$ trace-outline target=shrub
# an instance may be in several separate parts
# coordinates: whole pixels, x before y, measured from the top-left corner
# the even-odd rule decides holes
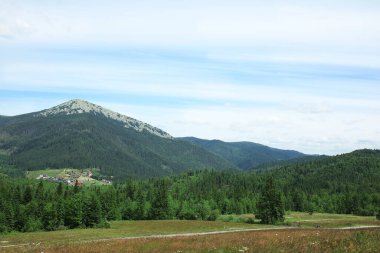
[[[254,224],[255,223],[254,219],[250,217],[251,218],[248,218],[245,222],[248,224]]]
[[[215,221],[219,216],[220,215],[218,210],[212,210],[210,213],[210,214],[207,218],[208,221]]]
[[[22,230],[24,232],[34,232],[42,229],[42,225],[43,226],[40,220],[39,219],[35,219],[29,218],[31,219],[28,219]]]
[[[96,224],[95,227],[98,228],[110,228],[110,223],[106,220],[103,219],[99,222],[101,223]]]
[[[6,226],[2,224],[0,224],[0,234],[3,234],[7,232],[8,230]]]
[[[223,216],[219,219],[225,222],[229,222],[233,221],[234,217],[233,219],[233,216],[229,215],[225,216]]]

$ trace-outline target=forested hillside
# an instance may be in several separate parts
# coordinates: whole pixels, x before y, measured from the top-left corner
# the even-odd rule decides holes
[[[193,137],[186,137],[178,139],[186,141],[199,146],[227,160],[241,169],[248,170],[256,167],[260,165],[282,161],[296,158],[305,157],[305,154],[296,151],[290,150],[284,150],[273,148],[263,145],[251,142],[225,142],[218,140],[206,140]]]
[[[0,153],[6,154],[10,163],[25,170],[38,170],[48,168],[100,168],[101,174],[112,176],[117,180],[122,180],[128,178],[146,178],[176,174],[187,170],[208,169],[222,170],[227,169],[238,169],[233,165],[220,157],[192,144],[174,139],[170,135],[159,129],[131,118],[116,113],[85,101],[73,100],[53,108],[40,112],[11,117],[4,117],[0,121]]]
[[[344,213],[350,213],[364,215],[372,215],[376,208],[380,207],[380,150],[359,150],[351,153],[309,161],[310,162],[292,164],[272,169],[265,173],[274,176],[283,190],[289,202],[292,201],[294,210],[304,210],[308,208],[313,208],[327,212]]]
[[[107,226],[106,220],[123,219],[214,219],[220,214],[256,213],[259,196],[268,177],[272,177],[283,201],[286,210],[314,212],[343,213],[365,215],[374,215],[380,207],[380,150],[360,150],[353,153],[290,165],[260,172],[242,173],[207,171],[190,172],[177,176],[144,180],[132,180],[111,186],[81,188],[0,176],[0,224],[2,231],[16,230],[29,231],[40,229],[52,230],[61,227],[76,227]]]

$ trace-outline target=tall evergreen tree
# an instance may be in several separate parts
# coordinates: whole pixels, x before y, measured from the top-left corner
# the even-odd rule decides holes
[[[23,203],[25,204],[29,203],[32,199],[33,198],[32,193],[32,188],[29,184],[25,189],[23,196]]]
[[[256,217],[261,219],[261,223],[266,224],[274,224],[279,221],[284,221],[284,206],[282,201],[281,196],[277,191],[275,187],[273,178],[270,176],[267,180],[265,185],[261,193],[261,195],[257,204],[257,210]]]
[[[58,196],[62,196],[63,194],[63,186],[62,182],[60,182],[57,187],[56,192],[56,193]]]
[[[92,194],[89,196],[84,196],[82,209],[83,213],[82,219],[83,223],[86,227],[93,227],[97,224],[100,223],[102,216],[101,210],[101,206],[99,200],[96,195]]]
[[[146,218],[146,209],[145,196],[144,196],[142,191],[140,189],[137,194],[137,201],[136,214],[135,218],[138,220],[142,220]]]
[[[60,223],[56,207],[53,204],[49,203],[49,204],[45,206],[42,216],[42,218],[43,228],[48,231],[52,231],[57,229],[60,224]]]
[[[76,196],[72,198],[71,198],[66,201],[65,211],[64,224],[70,228],[74,228],[79,227],[82,223],[82,216],[83,218],[82,211],[82,204],[81,199]]]
[[[157,180],[155,187],[155,191],[152,204],[150,216],[153,219],[166,219],[170,218],[169,194],[169,187],[167,179]]]
[[[35,198],[40,201],[43,201],[45,196],[44,195],[44,187],[43,182],[41,179],[40,181],[35,192]]]

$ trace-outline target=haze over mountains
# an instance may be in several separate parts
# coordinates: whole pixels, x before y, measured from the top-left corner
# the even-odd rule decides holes
[[[79,168],[99,167],[102,174],[114,176],[121,179],[131,177],[138,177],[143,178],[176,174],[186,170],[196,170],[203,169],[224,170],[228,169],[235,170],[247,170],[264,163],[290,159],[304,156],[304,154],[294,151],[280,150],[249,142],[231,143],[203,140],[192,137],[188,138],[174,138],[168,133],[151,125],[82,100],[72,100],[54,107],[38,112],[9,117],[0,116],[0,151],[9,157],[10,162],[21,168],[29,170],[70,167]]]

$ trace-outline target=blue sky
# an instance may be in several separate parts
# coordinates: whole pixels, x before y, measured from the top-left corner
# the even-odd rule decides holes
[[[229,141],[252,141],[280,148],[293,149],[308,153],[336,154],[360,148],[380,148],[380,28],[380,1],[374,1],[176,1],[68,1],[40,1],[0,0],[0,115],[14,115],[44,109],[74,98],[82,98],[157,126],[175,136],[191,136]]]

